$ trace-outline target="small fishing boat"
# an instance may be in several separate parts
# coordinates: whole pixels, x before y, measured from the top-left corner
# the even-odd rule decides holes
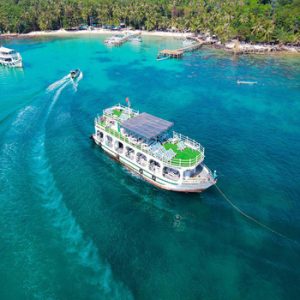
[[[22,58],[20,54],[14,50],[12,49],[6,48],[1,46],[0,49],[0,64],[5,66],[12,67],[17,67],[21,68],[23,66],[22,62]]]
[[[257,81],[243,81],[237,80],[237,84],[253,85],[257,84]]]
[[[70,77],[71,79],[75,79],[79,77],[80,73],[81,73],[79,69],[74,69],[76,70],[71,70],[70,73]]]

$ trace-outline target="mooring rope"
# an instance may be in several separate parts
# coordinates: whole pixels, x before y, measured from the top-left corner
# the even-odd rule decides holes
[[[285,235],[277,231],[265,224],[261,222],[255,218],[249,215],[242,210],[233,203],[224,193],[218,186],[216,183],[215,186],[220,193],[227,202],[238,212],[246,218],[250,220],[260,226],[264,228],[278,236],[282,238],[287,239],[299,245],[300,243],[297,241],[293,239],[292,239]]]

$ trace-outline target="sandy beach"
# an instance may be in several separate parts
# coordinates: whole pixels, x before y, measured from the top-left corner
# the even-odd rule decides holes
[[[61,30],[47,31],[34,31],[29,33],[23,34],[19,34],[19,36],[29,36],[33,37],[40,36],[57,36],[78,35],[86,35],[97,34],[101,35],[112,34],[116,34],[120,32],[127,31],[125,32],[135,33],[140,32],[142,35],[147,36],[169,37],[180,37],[184,38],[193,34],[191,33],[167,32],[160,31],[156,31],[134,30],[130,30],[116,31],[104,29],[84,30],[68,31],[64,29],[59,29]]]

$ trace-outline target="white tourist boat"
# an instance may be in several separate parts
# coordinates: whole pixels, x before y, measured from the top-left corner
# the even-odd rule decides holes
[[[22,61],[21,55],[19,53],[12,49],[6,48],[1,46],[0,49],[0,64],[5,66],[14,67],[19,67],[21,68],[23,66]]]
[[[147,113],[140,113],[129,107],[119,104],[104,110],[102,115],[95,118],[95,132],[92,137],[96,144],[100,146],[110,155],[129,169],[140,175],[144,179],[154,185],[163,189],[181,192],[200,192],[208,188],[216,183],[216,174],[211,172],[209,168],[203,164],[204,156],[204,148],[197,142],[176,132],[172,131],[173,123],[154,116]]]

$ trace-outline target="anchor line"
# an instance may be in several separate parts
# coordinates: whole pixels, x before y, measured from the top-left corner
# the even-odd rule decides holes
[[[243,216],[253,222],[271,232],[276,235],[280,237],[288,240],[299,245],[300,245],[300,243],[297,241],[291,238],[290,238],[284,234],[279,232],[265,224],[261,222],[255,218],[249,215],[245,212],[242,210],[231,201],[217,185],[216,183],[215,185],[216,189],[220,192],[221,196],[238,212]]]

